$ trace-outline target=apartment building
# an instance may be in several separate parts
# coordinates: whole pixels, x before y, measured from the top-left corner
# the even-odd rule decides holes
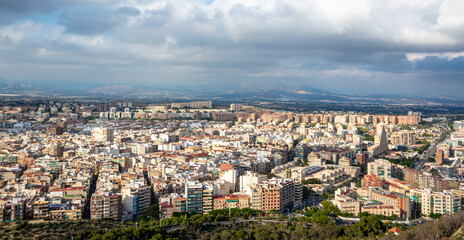
[[[400,209],[400,213],[397,216],[401,217],[405,219],[411,216],[411,205],[410,200],[407,196],[395,193],[392,193],[388,191],[379,190],[379,189],[375,190],[371,187],[369,190],[369,198],[376,201],[381,202],[383,205],[396,207],[396,208]]]
[[[177,197],[179,198],[174,198],[173,201],[174,208],[174,212],[186,212],[186,198],[184,197]]]
[[[267,180],[267,177],[268,176],[249,171],[248,171],[244,173],[246,174],[240,176],[239,178],[239,182],[240,186],[239,188],[240,192],[246,192],[249,190],[247,189],[251,187],[254,185],[258,185],[262,182]]]
[[[50,199],[45,197],[36,198],[33,204],[33,218],[36,219],[45,219],[50,217],[50,213],[49,209],[50,205]]]
[[[392,164],[387,160],[382,159],[378,159],[373,162],[368,163],[368,175],[374,175],[382,179],[393,176],[392,175]]]
[[[251,208],[257,210],[262,210],[263,205],[262,202],[262,188],[258,186],[254,186],[250,188],[249,196],[250,194],[251,198]]]
[[[170,193],[163,196],[160,196],[158,200],[160,213],[162,218],[169,218],[173,216],[173,213],[177,213],[186,212],[186,199],[183,194],[174,193]]]
[[[354,199],[348,198],[349,199],[341,198],[340,197],[334,201],[334,205],[338,207],[342,213],[351,213],[355,216],[358,216],[361,210],[361,202]]]
[[[285,209],[292,210],[295,200],[294,181],[289,179],[276,179],[274,178],[261,183],[260,185],[262,192],[262,210],[266,212],[273,210],[280,211]]]
[[[376,125],[380,123],[383,123],[395,125],[415,125],[419,124],[421,120],[421,116],[397,116],[379,115],[375,115],[377,116],[372,116],[372,121],[374,125]]]
[[[91,197],[90,206],[90,219],[112,219],[116,221],[120,221],[122,214],[122,209],[121,194],[114,193],[108,192],[99,192],[101,193],[96,193]]]
[[[411,200],[416,206],[421,215],[427,216],[431,213],[452,214],[461,210],[462,208],[461,197],[448,191],[442,192],[435,192],[430,189],[414,189],[410,191],[410,196]]]
[[[160,217],[164,219],[165,218],[169,218],[173,217],[174,210],[174,206],[173,205],[168,203],[169,202],[160,202],[159,205],[159,211],[161,216]]]
[[[230,195],[214,197],[214,210],[224,209],[241,208],[249,208],[251,204],[249,195],[234,195],[230,194]]]
[[[95,128],[94,127],[91,131],[91,136],[92,140],[96,141],[105,142],[113,142],[114,138],[114,133],[113,129],[109,128],[99,127]]]
[[[384,159],[376,159],[375,161],[371,162],[368,163],[368,175],[374,175],[382,179],[385,179],[391,177],[401,179],[405,178],[404,177],[404,169],[406,169],[402,166],[390,163],[388,160]]]
[[[185,185],[186,206],[186,211],[190,213],[194,212],[198,213],[202,213],[203,211],[203,186],[201,183],[197,182],[190,182]]]
[[[211,211],[213,210],[213,186],[211,185],[207,184],[203,186],[202,201],[203,201],[202,206],[202,212],[203,214],[207,214]]]
[[[230,111],[237,112],[242,111],[243,107],[243,105],[242,104],[234,103],[232,104],[230,104]]]
[[[440,149],[437,149],[436,157],[436,161],[438,166],[443,164],[444,160],[444,149],[438,148]]]
[[[402,213],[401,209],[396,206],[388,205],[368,205],[361,207],[361,211],[364,212],[374,215],[394,216],[400,216],[403,214]]]
[[[171,108],[212,108],[212,101],[196,101],[194,102],[187,102],[175,103],[171,103]]]
[[[150,186],[143,185],[141,184],[133,183],[131,184],[127,184],[121,188],[122,199],[123,209],[123,215],[127,220],[131,219],[135,220],[139,216],[143,215],[146,211],[151,205],[151,190]]]
[[[449,188],[448,181],[442,178],[434,176],[431,173],[423,172],[416,171],[412,169],[404,168],[404,182],[408,183],[416,187],[423,189],[430,189],[434,191],[440,192],[444,190],[448,190]]]
[[[369,158],[369,154],[368,152],[365,152],[361,153],[357,153],[356,156],[356,164],[359,165],[366,166],[368,163]]]
[[[384,189],[385,187],[385,181],[379,177],[373,174],[369,175],[365,175],[361,180],[361,186],[364,188],[372,187],[376,188],[380,188]]]
[[[25,220],[26,208],[25,200],[20,198],[9,198],[7,197],[3,199],[0,199],[0,222],[12,222]]]
[[[398,145],[412,145],[416,144],[416,138],[414,132],[410,131],[401,131],[391,134],[390,139],[391,144]]]
[[[212,116],[213,116],[213,120],[218,121],[229,121],[237,117],[235,113],[227,112],[214,112]]]
[[[79,204],[65,203],[60,203],[56,204],[51,204],[49,209],[50,211],[50,219],[55,220],[73,220],[82,219],[82,216],[83,206]]]

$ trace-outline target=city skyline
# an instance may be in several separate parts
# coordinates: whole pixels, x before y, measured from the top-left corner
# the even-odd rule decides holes
[[[231,103],[215,100],[167,101],[140,99],[131,100],[97,99],[68,96],[60,97],[0,96],[0,239],[20,238],[67,239],[136,239],[284,239],[285,234],[292,239],[319,239],[323,230],[325,239],[341,238],[352,239],[406,237],[425,239],[429,236],[450,237],[460,233],[464,220],[462,200],[464,196],[464,125],[462,107],[447,105],[386,105],[334,104],[340,107],[295,101],[293,106],[277,102]],[[428,232],[430,228],[448,230]],[[231,234],[246,236],[233,238]]]
[[[340,2],[334,1],[170,1],[54,1],[25,1],[3,1],[0,5],[0,86],[14,83],[47,84],[69,89],[87,89],[110,85],[125,85],[152,88],[189,88],[193,86],[221,86],[232,90],[249,86],[278,86],[282,85],[364,95],[382,94],[463,99],[461,91],[464,86],[463,62],[464,43],[461,39],[464,34],[463,2],[444,0],[416,1],[371,1],[353,0]]]

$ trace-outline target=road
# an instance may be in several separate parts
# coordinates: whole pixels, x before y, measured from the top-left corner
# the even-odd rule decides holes
[[[416,226],[422,224],[426,222],[431,222],[435,220],[426,219],[422,218],[418,218],[411,221],[400,221],[386,220],[382,220],[380,221],[384,222],[388,221],[392,223],[396,223],[405,224],[411,226]],[[350,218],[340,217],[340,216],[336,218],[335,221],[337,225],[351,225],[356,223],[360,221],[360,218]]]
[[[214,223],[210,222],[205,222],[204,221],[203,226],[220,224],[221,225],[230,225],[234,223],[236,224],[243,223],[255,222],[268,223],[278,223],[282,224],[287,223],[287,222],[292,220],[293,219],[285,220],[286,221],[275,220],[255,219],[238,219],[234,221],[226,221]],[[178,226],[174,226],[166,228],[167,233],[168,232],[173,232],[182,229],[182,226],[180,225],[176,225]]]
[[[439,137],[432,143],[430,145],[420,156],[420,160],[416,162],[413,168],[414,170],[419,171],[423,168],[424,164],[427,162],[428,158],[435,154],[437,145],[441,142],[438,141],[444,136],[448,134],[449,134],[450,131],[447,124],[446,124],[439,126],[439,127],[442,131]]]
[[[437,167],[439,172],[444,178],[452,179],[450,180],[464,181],[464,176],[460,175],[461,174],[456,174],[456,166],[458,166],[460,165],[462,161],[461,158],[456,158],[450,167],[444,166]]]

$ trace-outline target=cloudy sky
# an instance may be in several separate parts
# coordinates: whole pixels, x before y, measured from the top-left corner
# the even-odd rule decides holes
[[[54,81],[71,86],[82,86],[125,84],[152,87],[169,85],[188,86],[200,84],[211,84],[228,86],[245,84],[301,86],[357,94],[395,93],[410,96],[448,96],[464,98],[464,0],[238,0],[42,0],[0,0],[0,82],[24,81],[37,83]]]

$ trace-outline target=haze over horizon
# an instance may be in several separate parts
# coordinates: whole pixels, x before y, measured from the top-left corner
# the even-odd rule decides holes
[[[131,1],[109,0],[26,0],[10,1],[2,0],[0,4],[0,83],[58,84],[63,87],[82,89],[108,85],[146,86],[152,88],[203,86],[221,86],[232,89],[249,85],[262,86],[299,86],[353,94],[403,94],[408,96],[464,98],[462,91],[464,85],[464,1],[452,0],[371,1],[367,0],[262,1],[254,0],[135,0]]]

